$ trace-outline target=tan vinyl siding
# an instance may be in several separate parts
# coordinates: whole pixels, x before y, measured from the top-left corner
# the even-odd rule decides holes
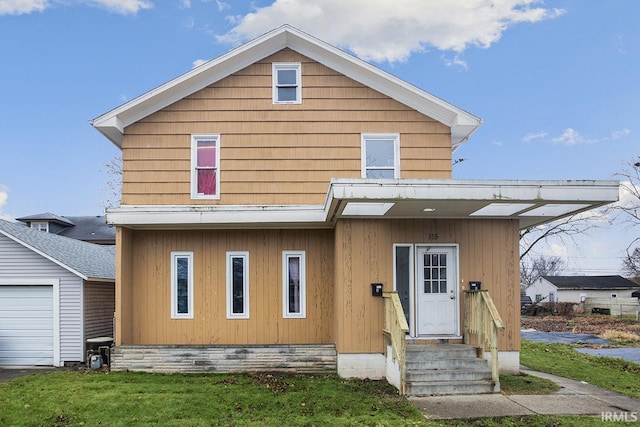
[[[428,245],[450,244],[455,243],[459,245],[459,256],[461,296],[459,300],[462,305],[462,291],[468,288],[468,281],[482,281],[483,288],[489,291],[508,329],[500,335],[500,350],[520,350],[519,314],[518,223],[511,220],[379,220],[355,219],[337,221],[335,232],[335,269],[336,345],[339,353],[356,353],[383,352],[383,320],[382,299],[372,297],[370,283],[384,283],[384,290],[393,290],[393,243],[402,243]],[[439,239],[428,241],[428,235],[436,233]]]
[[[134,257],[133,250],[133,231],[129,229],[121,227],[116,227],[116,281],[115,336],[115,345],[130,343],[132,339],[133,329],[133,314],[134,303],[132,299],[134,283],[133,282]]]
[[[100,337],[113,337],[114,332],[113,327],[113,321],[115,309],[115,291],[113,283],[90,282],[85,282],[84,289],[84,329],[85,339]]]
[[[451,153],[450,128],[394,100],[295,52],[287,49],[270,56],[163,109],[126,128],[123,144],[123,175],[122,204],[323,204],[331,178],[359,178],[361,174],[361,133],[400,133],[401,178],[451,178]],[[190,135],[199,134],[220,133],[220,200],[190,200]],[[272,103],[271,75],[271,62],[302,62],[302,104],[277,106]]]
[[[134,231],[131,247],[133,258],[124,260],[128,264],[122,271],[131,271],[130,282],[124,288],[129,290],[129,303],[119,303],[118,322],[127,319],[126,324],[136,326],[120,335],[118,344],[322,344],[333,343],[333,271],[332,252],[334,247],[332,230],[208,230],[204,231]],[[306,250],[306,305],[306,319],[284,319],[282,307],[282,250]],[[194,274],[194,319],[171,319],[170,306],[170,255],[173,250],[193,252]],[[249,319],[226,319],[226,255],[226,251],[249,251],[249,292],[250,298]]]

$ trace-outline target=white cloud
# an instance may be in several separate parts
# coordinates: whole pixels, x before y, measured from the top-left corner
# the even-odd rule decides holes
[[[624,129],[618,130],[612,132],[611,137],[612,140],[616,140],[621,138],[630,134],[631,132],[629,129],[625,128]]]
[[[8,220],[12,221],[14,217],[11,217],[3,212],[3,209],[7,202],[8,198],[8,192],[6,188],[4,186],[0,185],[0,219]]]
[[[585,139],[578,132],[571,128],[567,128],[563,133],[563,134],[557,137],[551,139],[551,141],[555,143],[559,143],[565,145],[574,145],[585,142]]]
[[[181,3],[180,7],[184,9],[190,9],[191,7],[191,1],[189,0],[183,0],[179,3]]]
[[[546,138],[547,134],[547,132],[541,131],[540,132],[530,133],[529,133],[522,138],[523,143],[524,142],[530,142],[537,139],[541,139]]]
[[[98,6],[112,12],[124,15],[132,15],[141,10],[153,8],[153,3],[146,0],[90,0],[86,3]]]
[[[226,9],[230,9],[232,7],[227,3],[223,2],[219,0],[216,0],[217,8],[218,6],[218,11],[222,11]]]
[[[194,61],[192,65],[192,68],[196,68],[202,65],[207,62],[208,62],[208,60],[202,59],[198,59]]]
[[[148,0],[79,0],[75,3],[97,6],[112,12],[125,15],[134,14],[141,10],[153,8],[153,3]],[[0,16],[9,14],[10,15],[28,14],[34,12],[41,12],[48,8],[52,3],[50,0],[0,0]],[[53,3],[58,3],[65,5],[70,5],[71,3],[66,1],[54,0]],[[183,0],[183,5],[190,4],[189,0]]]
[[[585,137],[575,130],[571,128],[567,128],[561,135],[551,139],[551,142],[565,145],[590,144],[611,141],[620,139],[630,134],[630,130],[626,128],[620,130],[616,130],[610,133],[610,135],[602,138],[595,138]]]
[[[432,49],[459,53],[471,46],[487,48],[498,41],[506,29],[518,23],[532,23],[554,18],[564,13],[562,9],[551,9],[536,5],[542,3],[535,0],[504,0],[491,2],[483,0],[450,0],[446,2],[417,0],[392,1],[384,0],[324,0],[311,3],[306,0],[277,0],[269,6],[261,7],[244,16],[226,17],[235,27],[226,34],[217,37],[219,41],[239,44],[286,23],[305,31],[331,44],[348,49],[363,59],[379,62],[405,61],[412,53]]]
[[[544,252],[544,256],[550,257],[555,256],[565,258],[569,255],[569,250],[565,244],[555,242],[550,244],[545,248]]]
[[[34,12],[40,12],[46,9],[50,5],[48,0],[0,0],[0,15],[13,15],[28,14]]]
[[[462,60],[460,56],[457,54],[451,59],[447,59],[449,58],[442,57],[444,64],[449,67],[458,69],[459,70],[466,71],[470,68],[469,67],[466,61]]]

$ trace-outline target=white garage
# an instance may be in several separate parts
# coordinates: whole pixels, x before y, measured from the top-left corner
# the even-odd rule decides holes
[[[93,244],[30,228],[26,225],[0,220],[0,367],[35,366],[61,366],[84,361],[86,357],[85,340],[100,336],[113,336],[113,313],[115,309],[115,294],[114,290],[115,260],[113,248]]]
[[[59,364],[55,355],[59,353],[59,331],[56,327],[59,313],[54,310],[54,289],[58,290],[58,284],[51,281],[34,280],[27,284],[0,284],[0,366],[43,365],[50,366]]]

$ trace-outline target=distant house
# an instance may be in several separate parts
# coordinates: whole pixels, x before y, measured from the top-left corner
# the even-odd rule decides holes
[[[47,212],[18,218],[16,220],[24,223],[31,228],[92,243],[104,245],[115,245],[115,228],[111,225],[107,224],[105,216],[61,216]]]
[[[113,335],[113,314],[115,310],[114,280],[115,276],[115,247],[98,245],[33,229],[22,224],[0,220],[0,366],[40,365],[51,366],[62,366],[66,363],[85,361],[85,343],[87,339]]]
[[[578,303],[583,302],[587,298],[608,298],[612,297],[625,298],[629,298],[634,291],[640,287],[639,285],[618,275],[610,276],[544,276],[540,278],[531,286],[526,290],[526,294],[531,297],[533,301],[558,302],[567,302]]]

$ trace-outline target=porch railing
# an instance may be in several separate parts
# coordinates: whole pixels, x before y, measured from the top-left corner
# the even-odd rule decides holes
[[[498,391],[499,389],[499,371],[498,348],[498,331],[506,329],[500,316],[488,291],[484,290],[478,291],[465,291],[464,302],[465,317],[464,324],[464,344],[472,344],[472,340],[484,351],[490,348],[492,379]]]
[[[406,341],[405,336],[409,329],[401,304],[398,293],[394,291],[383,292],[384,304],[384,327],[383,332],[388,337],[392,350],[392,358],[397,361],[400,372],[400,394],[405,395],[406,369]]]

